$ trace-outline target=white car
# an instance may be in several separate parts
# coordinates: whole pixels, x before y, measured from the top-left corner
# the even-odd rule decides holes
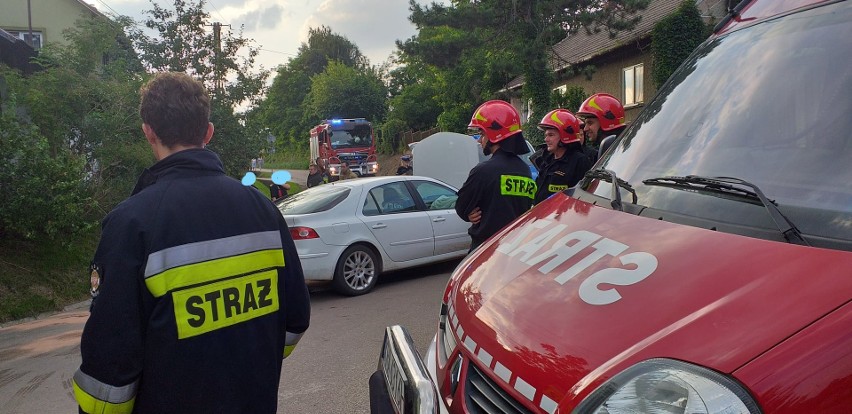
[[[383,176],[339,181],[310,188],[291,196],[276,203],[290,228],[304,272],[306,280],[329,280],[339,293],[352,296],[368,293],[374,286],[381,272],[422,265],[464,257],[470,248],[470,238],[467,232],[470,224],[460,219],[454,209],[458,191],[447,184],[431,178],[418,176]]]

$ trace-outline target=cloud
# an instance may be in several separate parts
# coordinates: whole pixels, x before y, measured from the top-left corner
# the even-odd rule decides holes
[[[282,18],[284,14],[284,8],[281,6],[276,4],[262,9],[253,10],[238,16],[233,20],[245,26],[246,31],[250,31],[268,29],[274,29],[282,22]]]
[[[299,32],[301,42],[307,41],[308,28],[315,28],[324,25],[330,27],[332,32],[344,36],[358,46],[362,53],[370,59],[371,64],[377,65],[383,62],[395,48],[395,39],[405,39],[415,34],[415,29],[408,19],[408,2],[404,1],[370,0],[324,0],[305,20]]]

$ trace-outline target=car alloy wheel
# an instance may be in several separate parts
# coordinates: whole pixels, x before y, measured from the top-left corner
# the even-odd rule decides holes
[[[355,296],[367,293],[373,288],[377,280],[378,272],[378,266],[376,257],[372,250],[365,246],[361,245],[353,245],[346,249],[338,261],[335,271],[333,282],[334,287],[339,293],[349,296]]]

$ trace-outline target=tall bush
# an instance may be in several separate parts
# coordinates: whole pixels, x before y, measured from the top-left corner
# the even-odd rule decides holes
[[[36,127],[17,115],[15,100],[11,99],[5,104],[0,116],[0,197],[3,201],[0,207],[0,239],[11,238],[35,239],[41,237],[54,239],[67,238],[93,225],[88,212],[94,203],[88,192],[86,176],[84,172],[85,160],[66,149],[50,150],[47,139],[39,133]]]
[[[658,22],[652,31],[653,75],[653,82],[658,89],[690,54],[709,34],[710,28],[703,23],[698,9],[693,0],[684,0],[675,12]]]

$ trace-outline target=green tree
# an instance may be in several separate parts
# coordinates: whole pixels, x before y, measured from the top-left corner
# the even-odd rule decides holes
[[[675,12],[658,22],[652,31],[653,79],[655,85],[658,89],[671,75],[698,45],[710,35],[710,28],[703,23],[700,13],[694,1],[687,0],[682,2]]]
[[[266,129],[276,136],[278,149],[283,150],[287,147],[295,147],[303,150],[308,147],[307,135],[309,128],[315,125],[317,117],[308,113],[307,98],[311,88],[311,78],[325,71],[330,61],[338,62],[349,67],[366,70],[369,66],[368,58],[364,57],[356,45],[343,36],[333,33],[329,27],[322,26],[318,28],[310,28],[307,41],[301,44],[295,57],[290,59],[288,63],[279,67],[265,99],[261,104],[260,116]]]
[[[46,141],[44,151],[57,161],[69,155],[83,162],[80,174],[86,178],[85,183],[90,196],[84,210],[90,213],[83,219],[96,221],[115,204],[129,195],[136,177],[153,158],[142,137],[138,115],[138,93],[141,65],[127,42],[124,29],[131,23],[128,19],[109,20],[102,18],[79,19],[74,28],[63,33],[69,44],[59,47],[47,46],[41,51],[39,59],[44,69],[26,78],[8,77],[11,88],[17,97],[17,103],[26,114],[26,122],[37,130],[37,135]]]
[[[66,148],[50,150],[48,140],[38,132],[38,128],[18,113],[18,109],[14,93],[12,92],[0,111],[0,197],[3,201],[0,211],[0,239],[34,239],[41,237],[56,239],[75,235],[93,224],[88,210],[92,202],[86,183],[84,170],[85,159]],[[0,80],[14,75],[9,72],[0,75]]]
[[[551,97],[552,73],[548,66],[550,47],[570,33],[582,29],[593,32],[607,30],[612,34],[633,27],[638,20],[633,14],[647,6],[650,0],[519,0],[508,3],[497,0],[482,0],[474,2],[463,0],[453,0],[449,6],[434,3],[429,6],[422,6],[411,0],[410,5],[410,20],[420,29],[418,35],[404,42],[397,43],[403,54],[413,56],[440,69],[449,88],[443,90],[441,99],[444,112],[439,118],[442,127],[447,122],[457,122],[461,112],[472,110],[485,99],[510,98],[500,91],[514,76],[523,75],[524,85],[521,99],[532,101],[533,118],[540,117],[552,107]]]
[[[579,108],[582,103],[588,96],[582,87],[578,86],[569,86],[564,93],[558,90],[554,90],[552,98],[553,106],[555,108],[562,108],[567,109],[573,113]]]
[[[390,94],[388,119],[395,119],[403,122],[408,130],[423,130],[431,128],[437,125],[437,119],[443,109],[438,99],[439,91],[439,81],[435,70],[423,64],[411,63],[412,64],[401,65],[387,73],[387,81]]]
[[[307,98],[307,115],[315,122],[329,118],[364,118],[374,121],[378,121],[384,119],[387,108],[387,89],[376,72],[372,70],[360,70],[335,61],[329,63],[324,72],[312,77],[310,92]]]
[[[204,83],[212,93],[211,121],[216,125],[215,139],[210,147],[218,153],[230,175],[238,176],[246,169],[251,158],[258,155],[262,148],[265,137],[260,130],[244,128],[244,117],[236,113],[236,108],[241,105],[255,105],[261,100],[268,72],[254,69],[255,59],[259,51],[252,40],[243,36],[242,28],[235,34],[217,22],[212,22],[210,14],[204,10],[206,2],[202,0],[195,1],[173,0],[173,9],[167,9],[153,2],[153,9],[146,11],[147,17],[143,24],[158,35],[150,36],[141,30],[134,31],[131,36],[140,52],[140,58],[146,67],[154,71],[175,71],[189,73]]]

